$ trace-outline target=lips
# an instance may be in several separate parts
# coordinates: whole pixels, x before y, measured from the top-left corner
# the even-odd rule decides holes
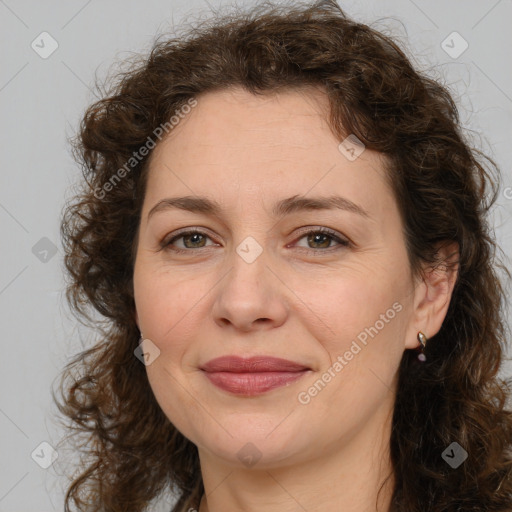
[[[224,356],[211,360],[200,368],[207,372],[226,372],[243,373],[266,372],[296,372],[311,369],[306,366],[292,361],[279,358],[263,356],[256,356],[249,358],[244,358],[236,356]]]
[[[212,384],[225,391],[239,395],[252,396],[266,392],[276,388],[290,384],[312,370],[304,365],[291,361],[274,357],[258,356],[247,358],[243,358],[236,356],[224,356],[210,361],[200,368]]]

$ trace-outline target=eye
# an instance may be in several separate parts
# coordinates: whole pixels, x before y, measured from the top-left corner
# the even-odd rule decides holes
[[[314,228],[316,229],[311,229],[305,232],[298,240],[299,241],[306,238],[306,243],[310,246],[305,248],[307,253],[312,253],[327,252],[327,250],[335,250],[340,248],[340,246],[347,247],[351,244],[349,241],[339,236],[339,234],[332,230],[327,228]],[[338,245],[333,247],[330,243],[334,240]],[[311,249],[311,244],[314,246]]]
[[[307,238],[306,243],[316,245],[317,247],[301,247],[305,252],[317,254],[350,246],[350,242],[342,237],[336,232],[328,228],[320,227],[303,232],[301,237],[297,241]],[[176,253],[190,253],[191,250],[205,248],[216,244],[206,245],[207,239],[211,239],[205,232],[195,229],[191,229],[181,232],[168,239],[164,239],[161,243],[161,248],[172,251]],[[176,242],[182,239],[182,247],[176,246]],[[330,245],[333,241],[337,243],[334,247]]]
[[[168,249],[178,253],[186,253],[193,249],[200,249],[206,247],[206,239],[211,238],[205,233],[196,229],[184,231],[169,239],[165,239],[161,244],[162,249]],[[183,239],[183,248],[177,247],[175,245],[175,241]]]

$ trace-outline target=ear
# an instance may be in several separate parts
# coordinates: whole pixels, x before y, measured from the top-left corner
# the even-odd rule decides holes
[[[456,241],[438,245],[436,255],[438,262],[434,264],[430,263],[424,265],[421,276],[417,281],[414,292],[414,307],[409,325],[407,330],[405,348],[417,348],[420,344],[417,338],[418,331],[423,332],[428,339],[438,333],[446,316],[459,270],[459,247]]]
[[[140,327],[138,315],[136,308],[134,308],[134,316],[135,322],[140,332],[140,329],[141,331]]]

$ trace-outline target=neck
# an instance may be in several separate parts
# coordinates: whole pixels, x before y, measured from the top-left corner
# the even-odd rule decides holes
[[[299,510],[314,510],[318,512],[331,512],[338,509],[347,512],[388,512],[394,485],[394,478],[389,453],[392,408],[382,407],[380,411],[360,431],[350,433],[344,438],[327,445],[317,457],[286,466],[282,462],[259,469],[247,469],[220,460],[210,453],[199,450],[205,494],[201,501],[199,512],[295,512]]]

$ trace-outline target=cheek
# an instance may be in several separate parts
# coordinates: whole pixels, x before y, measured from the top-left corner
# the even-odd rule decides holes
[[[375,367],[387,373],[394,371],[403,351],[403,336],[407,319],[406,284],[403,277],[383,273],[381,268],[378,274],[369,268],[364,271],[345,271],[342,278],[332,279],[316,282],[314,287],[304,288],[296,293],[305,300],[309,310],[309,329],[312,336],[322,344],[328,355],[331,364],[340,356],[345,355],[350,367]]]
[[[204,314],[201,310],[201,297],[205,295],[204,282],[197,278],[179,279],[178,273],[145,271],[142,267],[134,272],[134,283],[135,301],[140,324],[143,330],[145,338],[149,338],[159,349],[159,356],[146,368],[149,384],[157,401],[167,417],[182,432],[190,432],[192,423],[203,424],[202,411],[188,383],[187,369],[183,364],[187,352],[193,345],[193,341],[198,338],[196,332],[201,324],[201,315],[204,324]],[[183,414],[183,409],[187,409],[187,415]]]
[[[205,294],[205,282],[197,277],[188,276],[181,279],[178,271],[146,271],[141,264],[134,274],[134,284],[135,302],[139,320],[145,336],[152,339],[157,343],[162,343],[169,338],[173,338],[179,341],[180,337],[176,336],[177,331],[182,332],[184,328],[194,325],[196,310],[195,304],[199,302],[196,309],[200,309],[200,300]]]
[[[378,281],[377,277],[368,272],[362,276],[341,279],[306,295],[308,307],[317,315],[310,315],[310,333],[325,351],[324,364],[312,381],[302,389],[301,400],[311,400],[321,416],[332,428],[332,435],[336,437],[336,426],[332,426],[332,416],[339,418],[347,428],[355,428],[371,416],[389,396],[403,352],[403,338],[409,309],[405,299],[405,287],[398,282],[393,283],[386,279]]]

